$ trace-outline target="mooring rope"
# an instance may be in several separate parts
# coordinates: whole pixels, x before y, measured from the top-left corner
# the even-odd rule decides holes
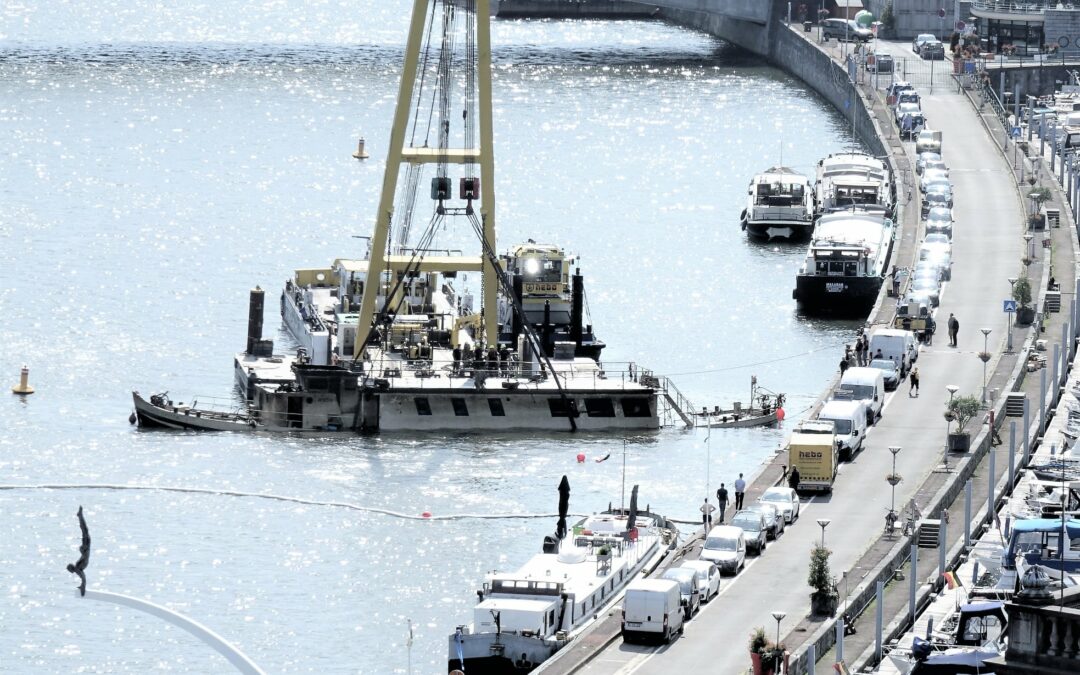
[[[451,520],[474,519],[521,519],[558,518],[558,513],[496,513],[488,514],[466,513],[443,515],[413,515],[382,508],[359,505],[346,502],[313,500],[272,494],[226,490],[165,486],[106,484],[39,484],[11,485],[0,485],[0,490],[42,490],[46,489],[59,490],[122,490],[159,491],[266,499],[315,506],[325,506],[342,508],[409,520]],[[567,516],[584,517],[590,514],[571,514]]]

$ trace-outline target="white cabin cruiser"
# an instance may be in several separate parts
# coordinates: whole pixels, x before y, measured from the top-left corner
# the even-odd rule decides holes
[[[804,239],[809,237],[813,229],[814,205],[814,192],[807,177],[787,167],[780,166],[770,168],[764,172],[755,175],[751,181],[748,192],[748,203],[741,215],[742,228],[751,236],[768,239],[775,238]]]
[[[894,187],[889,169],[884,161],[863,153],[840,153],[830,155],[819,162],[816,175],[815,198],[818,217],[834,210],[856,207],[879,207],[891,215],[894,205]]]
[[[489,574],[478,594],[479,600],[474,609],[472,623],[460,626],[449,636],[447,672],[460,670],[471,675],[521,675],[532,671],[570,643],[621,597],[626,586],[633,580],[652,571],[661,561],[675,537],[675,528],[664,518],[648,511],[637,511],[632,497],[630,510],[615,509],[586,518],[573,527],[572,534],[560,540],[552,536],[545,539],[544,552],[536,555],[515,572]]]
[[[793,296],[803,308],[812,311],[829,311],[843,313],[863,313],[875,304],[891,256],[895,224],[880,210],[853,209],[824,214],[819,219],[804,262],[798,272]]]

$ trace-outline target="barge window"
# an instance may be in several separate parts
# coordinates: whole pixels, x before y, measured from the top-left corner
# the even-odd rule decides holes
[[[462,398],[451,398],[451,402],[456,416],[469,416],[469,413],[466,401]]]
[[[432,413],[429,401],[426,397],[417,397],[414,399],[417,412],[418,415],[425,416],[430,416]]]
[[[586,398],[585,401],[586,412],[589,417],[615,417],[614,405],[612,399],[608,398]]]
[[[570,399],[560,397],[556,398],[549,398],[548,401],[550,412],[552,417],[570,417],[572,404]]]
[[[489,408],[492,416],[505,416],[505,412],[502,400],[497,398],[489,398],[488,401]]]
[[[651,416],[649,401],[648,397],[623,397],[620,402],[623,410],[624,417],[647,417]]]

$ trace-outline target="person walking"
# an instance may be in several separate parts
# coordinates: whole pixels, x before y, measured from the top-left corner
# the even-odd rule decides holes
[[[742,510],[746,485],[742,472],[739,476],[734,485],[735,489],[735,507],[736,511]]]
[[[793,467],[790,473],[788,478],[788,482],[789,486],[792,490],[797,491],[800,481],[800,474],[797,467]]]
[[[844,374],[849,367],[848,358],[842,358],[839,365],[840,373],[843,379]]]
[[[710,504],[707,497],[705,497],[703,505],[699,508],[702,513],[703,527],[707,533],[712,526],[712,514],[717,508]]]
[[[955,347],[957,346],[957,340],[959,325],[959,323],[954,314],[950,313],[948,323],[948,329],[950,341],[950,346]]]
[[[919,387],[919,373],[918,366],[913,366],[909,374],[910,384],[909,397],[918,397]]]
[[[725,524],[725,517],[726,507],[729,502],[729,496],[728,491],[723,483],[722,483],[716,494],[718,502],[719,518],[719,524]]]

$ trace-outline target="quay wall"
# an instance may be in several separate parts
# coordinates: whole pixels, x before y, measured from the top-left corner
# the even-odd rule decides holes
[[[991,63],[987,63],[987,72],[990,77],[990,82],[1001,100],[1005,100],[1003,96],[1005,92],[1013,93],[1018,86],[1021,104],[1025,102],[1027,96],[1043,96],[1053,94],[1058,83],[1067,83],[1071,81],[1071,71],[1076,71],[1075,56],[1070,55],[1071,63],[1066,66],[1059,62],[1055,64],[1050,61],[1019,66],[994,67]]]

